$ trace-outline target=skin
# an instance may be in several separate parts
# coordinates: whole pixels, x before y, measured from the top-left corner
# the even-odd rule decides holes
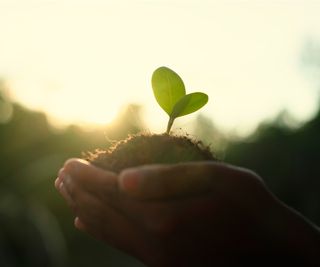
[[[274,196],[266,187],[261,178],[251,171],[222,163],[203,162],[169,165],[148,165],[124,170],[119,174],[103,170],[79,159],[70,159],[64,164],[55,182],[56,187],[75,214],[75,227],[135,257],[150,267],[171,266],[278,266],[276,264],[291,264],[291,266],[320,266],[320,230],[294,210],[288,207]]]

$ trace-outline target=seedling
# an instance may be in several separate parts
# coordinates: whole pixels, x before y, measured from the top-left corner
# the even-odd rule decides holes
[[[215,161],[216,159],[210,148],[204,145],[200,140],[192,139],[187,135],[174,135],[169,134],[173,123],[176,118],[192,113],[204,106],[208,102],[208,97],[205,93],[198,92],[187,94],[182,79],[173,71],[166,67],[160,67],[153,72],[152,79],[152,86],[155,97],[160,106],[169,115],[169,120],[166,132],[162,134],[141,133],[130,135],[125,139],[115,143],[105,151],[100,149],[93,152],[88,152],[85,158],[93,164],[106,170],[118,173],[125,169],[137,166],[152,164],[172,164],[184,162],[210,160]]]
[[[187,95],[183,81],[177,73],[170,69],[166,67],[160,67],[153,72],[152,79],[152,86],[154,95],[158,103],[163,110],[168,114],[169,118],[166,133],[169,134],[174,121],[178,117],[184,116],[194,112],[198,110],[204,106],[208,101],[208,96],[204,93],[200,92],[196,92],[188,94]]]

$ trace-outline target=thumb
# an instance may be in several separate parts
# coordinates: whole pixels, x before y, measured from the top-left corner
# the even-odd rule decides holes
[[[120,190],[133,197],[141,199],[160,199],[182,197],[206,193],[218,186],[221,188],[221,183],[226,183],[229,178],[240,172],[245,172],[244,170],[230,165],[214,162],[207,162],[195,162],[170,165],[147,165],[139,167],[127,169],[121,172],[119,176],[118,185]]]

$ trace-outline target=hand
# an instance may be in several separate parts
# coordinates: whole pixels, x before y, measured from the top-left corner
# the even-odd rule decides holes
[[[59,174],[55,184],[76,215],[75,226],[80,229],[134,256],[150,266],[264,266],[268,266],[274,262],[295,263],[300,260],[305,264],[313,262],[319,250],[319,232],[299,215],[284,205],[271,194],[257,175],[247,170],[219,163],[206,162],[171,165],[153,165],[124,170],[120,175],[100,169],[80,160],[68,160]],[[297,238],[293,238],[297,233],[301,233]]]

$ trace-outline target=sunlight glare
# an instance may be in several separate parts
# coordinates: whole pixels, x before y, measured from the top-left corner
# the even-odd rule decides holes
[[[247,133],[253,130],[259,122],[276,116],[279,111],[286,109],[302,121],[308,119],[316,111],[318,94],[305,81],[302,73],[297,71],[301,47],[309,34],[319,34],[320,18],[315,7],[309,2],[304,5],[298,1],[291,5],[280,2],[276,4],[252,1],[147,1],[84,1],[73,1],[30,1],[21,6],[17,0],[0,8],[0,30],[3,40],[0,52],[0,74],[11,81],[14,99],[29,107],[44,111],[63,123],[90,123],[102,124],[109,123],[126,103],[136,103],[145,106],[147,122],[151,129],[162,129],[166,119],[154,100],[150,84],[150,78],[153,70],[160,66],[167,66],[178,72],[186,83],[187,91],[204,91],[211,98],[203,112],[222,128],[229,130],[237,129]]]

